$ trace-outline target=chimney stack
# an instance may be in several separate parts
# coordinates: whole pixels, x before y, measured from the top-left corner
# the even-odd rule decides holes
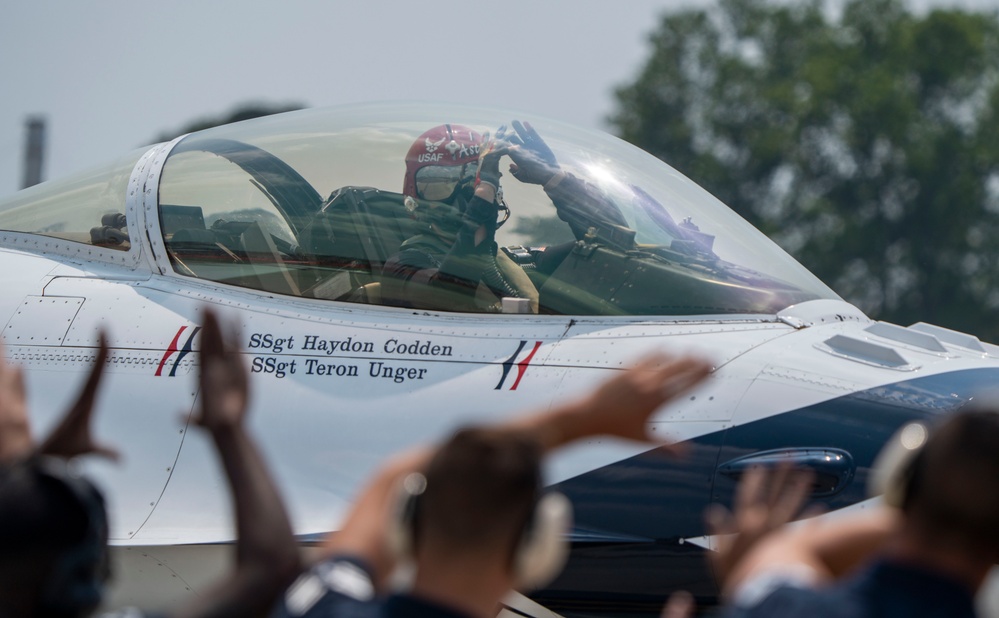
[[[26,137],[24,159],[24,171],[22,189],[38,184],[42,181],[42,171],[45,135],[45,119],[40,116],[32,116],[27,119],[25,125],[27,130]]]

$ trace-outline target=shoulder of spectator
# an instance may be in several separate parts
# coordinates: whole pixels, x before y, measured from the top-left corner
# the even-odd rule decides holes
[[[736,599],[745,597],[748,588],[757,588],[761,579],[772,582],[787,576],[793,576],[797,582],[815,586],[830,580],[831,575],[809,543],[806,535],[794,530],[784,529],[765,538],[749,551],[743,559],[733,567],[722,587],[723,596],[729,599]]]
[[[366,565],[378,583],[382,582],[395,565],[390,554],[386,534],[397,508],[401,481],[408,475],[423,470],[433,453],[431,449],[421,448],[405,452],[392,458],[382,466],[362,491],[340,529],[327,538],[320,551],[320,561],[333,560],[339,556],[350,557]]]
[[[750,580],[767,573],[793,573],[799,582],[808,579],[815,585],[823,584],[846,573],[878,551],[897,525],[899,515],[891,508],[875,508],[860,513],[843,515],[824,521],[802,522],[785,526],[759,542],[732,571],[722,587],[726,594],[738,594],[738,589]]]
[[[378,614],[378,596],[373,573],[364,560],[344,555],[331,557],[316,564],[304,572],[289,586],[271,614],[275,618],[288,618],[349,615],[359,618],[368,615],[374,616]]]

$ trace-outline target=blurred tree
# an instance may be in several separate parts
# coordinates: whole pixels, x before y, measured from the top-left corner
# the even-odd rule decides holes
[[[837,16],[818,0],[797,4],[749,0],[721,0],[714,10],[690,10],[665,15],[651,38],[653,53],[634,83],[617,90],[619,109],[611,119],[622,137],[663,159],[708,189],[785,248],[842,295],[874,317],[903,324],[926,321],[999,340],[999,16],[940,9],[921,16],[910,13],[899,0],[846,0]]]
[[[204,117],[190,122],[178,131],[168,131],[160,134],[155,141],[160,142],[169,141],[181,135],[214,127],[269,115],[302,109],[303,105],[295,103],[289,104],[273,104],[256,102],[241,104],[226,114],[214,117]]]

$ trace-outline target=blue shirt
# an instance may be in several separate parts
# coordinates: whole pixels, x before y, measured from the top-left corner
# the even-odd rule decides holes
[[[723,613],[724,618],[741,618],[799,616],[814,618],[934,617],[948,618],[975,617],[973,592],[961,583],[926,569],[891,561],[877,561],[852,577],[826,587],[812,588],[784,584],[744,605],[734,604]]]
[[[415,596],[399,594],[383,597],[377,595],[370,570],[363,561],[343,556],[337,556],[316,565],[299,577],[289,588],[270,618],[469,618],[465,614]]]

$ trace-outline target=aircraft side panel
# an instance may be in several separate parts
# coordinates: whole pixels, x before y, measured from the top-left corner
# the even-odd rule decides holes
[[[173,340],[179,329],[165,330],[166,322],[177,317],[169,308],[145,301],[133,284],[77,277],[57,277],[48,284],[43,304],[32,298],[26,299],[26,306],[37,310],[34,314],[25,312],[12,318],[6,337],[11,340],[10,355],[27,370],[31,408],[40,428],[52,424],[55,414],[64,410],[89,370],[96,354],[96,333],[102,329],[108,333],[111,350],[98,398],[94,430],[99,439],[121,451],[122,461],[118,464],[99,461],[84,462],[108,493],[112,541],[122,542],[134,538],[156,506],[173,471],[187,431],[187,421],[196,392],[192,391],[193,345],[196,327],[187,322],[182,335]],[[38,335],[19,340],[16,333],[30,329],[53,332],[47,342]],[[36,309],[51,304],[45,312]]]
[[[727,432],[716,477],[714,500],[729,503],[740,475],[753,458],[768,457],[768,452],[779,451],[781,458],[816,469],[821,486],[812,497],[829,510],[843,508],[866,498],[867,478],[874,459],[890,435],[908,420],[932,418],[959,408],[978,392],[991,388],[999,377],[999,361],[980,351],[923,341],[923,347],[880,336],[865,323],[845,322],[812,327],[755,349],[752,354],[766,363],[739,406],[733,428]]]
[[[84,301],[84,298],[69,297],[26,296],[19,307],[15,311],[3,331],[3,342],[7,345],[19,345],[58,346],[62,344],[69,329]]]
[[[428,321],[405,310],[379,311],[318,301],[289,303],[287,299],[191,286],[155,279],[149,283],[114,287],[75,282],[69,287],[94,287],[86,303],[115,312],[113,332],[136,333],[128,338],[128,346],[154,350],[167,360],[161,371],[176,364],[191,326],[199,320],[201,307],[210,303],[237,320],[254,391],[250,421],[292,509],[297,533],[321,532],[333,529],[363,480],[388,456],[406,447],[439,438],[460,422],[471,422],[549,405],[565,369],[547,364],[550,352],[567,328],[568,319],[523,320],[451,319]],[[151,544],[225,541],[232,536],[225,484],[208,441],[197,430],[188,435],[164,496],[135,540]],[[192,367],[196,354],[190,353],[179,362],[179,375],[193,394],[196,387]],[[135,316],[121,310],[122,299],[133,296],[127,303],[143,309]],[[149,384],[165,378],[151,376],[161,365],[145,367]],[[175,419],[175,410],[161,409],[154,414]],[[198,337],[192,337],[191,350],[198,349]]]
[[[164,380],[155,381],[148,378],[145,370],[159,361],[157,353],[116,349],[111,352],[96,405],[100,412],[95,419],[95,433],[99,440],[121,451],[122,461],[118,464],[90,459],[84,464],[108,495],[111,541],[133,538],[155,506],[172,472],[186,429],[178,419],[181,413],[189,411],[193,392],[179,390]],[[56,421],[56,414],[66,409],[80,388],[96,357],[96,345],[51,347],[14,345],[8,348],[10,359],[25,369],[32,419],[38,435],[42,435]],[[135,398],[137,391],[149,400]]]
[[[654,324],[618,324],[588,320],[574,323],[551,355],[550,362],[570,366],[556,396],[560,400],[573,397],[611,374],[606,369],[621,369],[654,352],[673,354],[693,353],[712,361],[717,369],[708,382],[667,406],[654,416],[651,431],[655,437],[664,441],[697,443],[698,436],[719,432],[729,426],[734,412],[761,367],[755,363],[742,361],[740,357],[757,347],[795,331],[785,324],[762,320],[699,321],[687,320]],[[636,506],[624,518],[621,514],[621,501],[589,491],[589,498],[576,501],[577,515],[591,526],[655,539],[676,511],[673,507],[656,501]],[[589,481],[616,462],[627,461],[651,450],[647,444],[601,440],[567,448],[554,457],[548,467],[552,482],[562,482],[584,474]],[[699,494],[698,504],[709,498],[710,486],[704,483],[704,473],[672,480],[687,484],[690,494]],[[627,483],[608,479],[607,492],[624,495],[634,490]],[[713,446],[705,447],[703,462],[713,468]],[[645,483],[650,479],[643,478],[636,482]],[[643,475],[629,475],[629,480]]]
[[[866,499],[866,480],[872,461],[888,436],[905,420],[943,414],[963,404],[974,391],[999,379],[999,363],[982,353],[950,345],[938,348],[924,341],[923,348],[910,344],[915,338],[888,332],[902,343],[879,336],[885,329],[868,330],[870,321],[833,321],[801,330],[785,329],[783,335],[742,347],[737,332],[727,343],[735,353],[704,385],[660,414],[655,425],[685,441],[688,455],[676,461],[655,452],[640,453],[557,484],[575,502],[577,527],[569,566],[549,588],[534,595],[547,606],[563,613],[615,611],[625,604],[652,612],[672,590],[684,589],[708,600],[715,595],[703,550],[693,540],[705,534],[701,513],[711,501],[729,505],[740,475],[753,464],[789,461],[812,468],[818,473],[811,500],[836,510]],[[560,343],[560,353],[596,336],[606,344],[623,340],[615,329],[596,329],[582,337],[570,337]],[[708,334],[689,338],[684,350],[708,350],[719,343]],[[700,427],[688,427],[687,418],[726,419]],[[668,337],[656,343],[673,348],[682,337]]]
[[[38,296],[42,295],[45,285],[49,280],[49,274],[56,265],[55,261],[20,252],[0,249],[0,256],[4,263],[4,294],[0,295],[0,319],[5,327],[8,319],[15,314],[27,295]]]
[[[764,365],[746,357],[756,348],[794,333],[789,325],[763,320],[684,320],[650,325],[597,324],[589,321],[573,327],[552,357],[578,358],[586,365],[623,367],[648,352],[695,353],[713,361],[718,368],[707,382],[658,412],[650,428],[652,436],[670,442],[683,442],[682,455],[676,456],[643,444],[624,444],[619,441],[595,440],[568,449],[554,459],[553,466],[565,468],[564,459],[587,461],[587,453],[616,449],[617,457],[604,457],[604,465],[589,465],[569,476],[558,475],[555,487],[573,499],[575,517],[572,550],[568,566],[550,586],[532,596],[563,615],[580,612],[598,615],[620,612],[623,606],[635,611],[655,610],[662,605],[663,589],[680,587],[706,599],[716,594],[701,548],[685,542],[685,536],[703,535],[703,512],[711,501],[713,477],[724,435],[731,426],[734,413]],[[605,372],[584,366],[568,369],[561,398],[576,394],[582,384],[594,384]]]

